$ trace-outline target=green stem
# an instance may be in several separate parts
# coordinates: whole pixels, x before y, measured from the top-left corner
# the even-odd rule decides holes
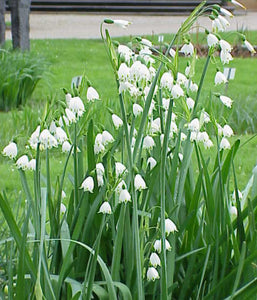
[[[170,100],[168,111],[167,119],[166,122],[164,138],[162,151],[161,156],[161,172],[160,176],[161,194],[161,243],[162,251],[161,256],[162,260],[162,264],[161,291],[161,299],[165,300],[168,299],[167,278],[167,263],[166,258],[165,235],[165,208],[166,204],[165,197],[165,176],[166,162],[167,156],[168,142],[171,124],[172,110],[173,104],[173,100]]]
[[[78,200],[78,176],[77,155],[77,125],[75,122],[74,127],[74,141],[73,145],[74,149],[74,197],[75,207],[77,207],[79,201]]]
[[[203,84],[207,71],[211,56],[210,57],[210,53],[209,52],[205,63],[204,69],[201,76],[200,82],[199,84],[197,93],[194,107],[192,117],[193,115],[193,119],[195,117],[196,113],[196,108],[199,101],[199,99],[203,85]]]
[[[126,209],[126,204],[122,204],[121,210],[118,222],[117,229],[117,234],[116,236],[114,248],[112,260],[112,266],[111,271],[112,277],[114,281],[118,281],[120,280],[119,276],[120,262],[122,245],[124,229],[124,225]]]
[[[87,288],[86,296],[85,298],[86,300],[90,300],[92,296],[93,282],[94,282],[95,274],[96,270],[97,258],[99,251],[101,238],[105,223],[105,218],[106,220],[105,214],[102,219],[102,220],[98,236],[96,242],[96,246],[95,250],[93,254],[93,258],[90,269],[88,281],[86,279],[88,278],[85,278],[84,283],[82,294],[83,296],[85,293],[85,289]],[[86,282],[88,282],[87,286],[86,287]]]
[[[137,277],[137,281],[138,299],[144,299],[143,285],[142,278],[142,267],[140,251],[140,241],[139,230],[137,201],[137,197],[133,182],[134,182],[134,177],[133,160],[130,141],[130,136],[129,136],[127,119],[126,114],[125,107],[123,99],[122,94],[119,94],[119,97],[122,115],[126,141],[128,154],[129,170],[130,180],[131,184],[131,188],[133,207],[133,220],[135,239],[135,251],[136,259]],[[117,80],[117,85],[119,88],[119,83]]]

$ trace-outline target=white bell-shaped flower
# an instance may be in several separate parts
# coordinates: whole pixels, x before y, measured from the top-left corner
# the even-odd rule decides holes
[[[28,169],[29,164],[29,160],[27,155],[25,155],[21,156],[16,162],[16,165],[18,169],[20,169],[24,170]]]
[[[149,267],[147,271],[147,280],[150,281],[155,281],[155,280],[160,278],[157,270],[153,267]]]
[[[215,37],[217,36],[211,33],[210,32],[207,36],[207,43],[209,47],[213,47],[217,45],[218,45],[219,41],[217,37]]]
[[[9,157],[10,159],[14,159],[17,155],[18,152],[16,143],[12,142],[4,148],[2,152],[3,155]]]
[[[171,94],[174,99],[176,99],[180,97],[184,96],[184,92],[182,88],[181,88],[179,84],[177,84],[173,86],[172,89]]]
[[[71,145],[68,141],[64,141],[64,143],[62,145],[62,152],[67,153],[69,152],[72,146]]]
[[[157,266],[161,266],[161,262],[159,257],[158,254],[153,252],[154,253],[151,253],[150,257],[149,261],[150,259],[150,264],[154,267],[156,268]]]
[[[215,80],[213,81],[215,81],[215,85],[219,85],[220,84],[225,83],[227,82],[227,78],[226,77],[222,72],[218,71],[215,76]]]
[[[149,157],[147,161],[147,167],[149,165],[150,166],[150,170],[151,170],[156,166],[157,162],[156,161],[153,157]]]
[[[185,85],[187,81],[187,77],[183,74],[179,72],[177,74],[177,81],[176,79],[177,84],[181,85]]]
[[[224,30],[225,31],[230,25],[230,24],[225,17],[224,17],[220,15],[219,14],[218,19]]]
[[[194,47],[192,43],[190,42],[188,43],[183,45],[181,49],[180,48],[180,52],[184,54],[186,56],[192,56],[194,52]]]
[[[220,57],[221,61],[223,64],[228,64],[231,60],[232,62],[233,58],[231,54],[229,53],[231,52],[225,51],[222,50],[220,53]]]
[[[88,176],[82,183],[82,184],[80,188],[84,188],[82,189],[86,192],[87,190],[88,192],[93,193],[94,185],[94,181],[92,177],[90,176]]]
[[[130,68],[124,63],[122,63],[119,68],[118,73],[118,77],[120,81],[124,81],[123,82],[128,80],[129,78],[130,72]]]
[[[97,181],[98,187],[102,187],[104,184],[104,177],[101,175],[97,175]]]
[[[144,180],[140,174],[137,174],[134,179],[134,185],[136,192],[137,190],[140,191],[147,188],[146,184]]]
[[[30,138],[29,139],[29,143],[32,149],[36,149],[37,147],[37,145],[39,141],[40,130],[40,126],[37,126],[36,130],[32,133]]]
[[[176,226],[173,221],[172,221],[169,219],[165,219],[165,232],[168,236],[170,233],[175,233],[173,232],[178,231]]]
[[[97,163],[96,166],[96,171],[97,175],[102,175],[100,176],[104,175],[105,171],[105,169],[102,163]]]
[[[63,215],[64,215],[66,211],[66,207],[61,201],[60,210],[60,214]]]
[[[66,108],[65,111],[67,118],[70,124],[71,123],[75,123],[77,121],[75,113],[68,108]]]
[[[231,100],[232,99],[226,96],[222,95],[220,97],[221,102],[226,106],[229,108],[233,107],[232,106],[233,101]]]
[[[206,141],[204,141],[204,148],[207,149],[211,149],[209,148],[213,147],[213,142],[209,139]]]
[[[186,102],[188,109],[191,110],[194,108],[195,102],[191,97],[187,97]]]
[[[175,57],[176,53],[176,52],[172,47],[169,51],[170,56],[173,58]]]
[[[229,211],[230,214],[232,218],[233,218],[237,217],[238,213],[237,208],[234,206],[230,206]]]
[[[250,42],[246,40],[244,40],[244,44],[246,47],[252,54],[256,53],[255,49],[254,48]]]
[[[119,203],[125,203],[131,201],[131,196],[129,192],[128,193],[127,189],[122,189],[119,196]]]
[[[219,41],[219,44],[221,48],[221,50],[227,52],[231,52],[232,48],[232,46],[226,41],[222,39]]]
[[[125,61],[128,62],[129,62],[133,54],[132,50],[128,47],[124,45],[119,45],[118,48],[118,52],[120,56],[124,57]]]
[[[70,101],[72,97],[70,93],[68,93],[65,95],[65,99],[68,106],[69,106],[70,102]]]
[[[92,87],[90,87],[92,86],[88,87],[87,94],[87,100],[90,102],[94,102],[95,100],[99,100],[99,95],[97,91]]]
[[[39,141],[43,149],[49,148],[49,149],[53,147],[57,147],[58,144],[56,138],[50,133],[48,129],[44,129],[41,133],[39,137]]]
[[[233,136],[234,133],[232,129],[229,125],[226,124],[223,128],[223,136],[225,137],[229,137]]]
[[[212,28],[213,32],[223,32],[225,30],[224,26],[223,26],[218,18],[214,18],[216,19],[212,20]]]
[[[68,139],[65,131],[60,127],[56,127],[55,133],[55,137],[58,143],[63,144]]]
[[[68,108],[76,115],[77,113],[77,116],[81,116],[83,113],[85,109],[84,106],[83,102],[80,98],[80,97],[77,96],[72,98],[71,97],[70,102]]]
[[[122,29],[127,29],[127,27],[131,24],[133,23],[131,22],[126,20],[122,20],[118,19],[120,20],[113,20],[114,24],[118,26],[119,27],[124,28]]]
[[[122,119],[115,114],[112,115],[112,120],[115,128],[117,129],[123,125],[123,123]]]
[[[106,130],[102,132],[102,144],[105,146],[108,144],[113,142],[114,140],[113,136],[107,131]]]
[[[226,9],[222,7],[220,7],[220,13],[221,13],[226,16],[232,18],[233,16],[233,14],[229,11]]]
[[[143,142],[143,149],[150,150],[155,146],[155,143],[152,137],[150,136],[145,136]]]
[[[159,253],[161,253],[161,239],[157,240],[156,240],[154,244],[154,248],[156,252],[157,251]],[[171,249],[170,243],[165,239],[165,250],[166,250],[170,251]]]
[[[141,113],[142,115],[143,109],[140,105],[135,103],[134,105],[133,103],[133,113],[135,117],[139,116]]]
[[[201,142],[205,142],[209,140],[209,136],[207,132],[203,131],[205,132],[198,132],[197,137],[197,141]]]
[[[109,202],[105,201],[101,206],[99,210],[99,213],[106,214],[112,214],[112,210],[110,205]]]
[[[121,176],[122,175],[127,172],[127,170],[125,166],[121,163],[120,162],[116,162],[115,165],[115,172],[117,177]]]
[[[220,147],[221,151],[222,149],[227,150],[225,149],[230,149],[231,146],[230,145],[229,140],[228,142],[227,138],[223,137],[220,143]]]
[[[196,118],[192,120],[188,125],[188,129],[191,131],[195,132],[199,132],[200,128],[200,123],[198,118]]]
[[[56,131],[56,126],[55,121],[52,121],[49,128],[50,133],[54,135]]]
[[[29,169],[27,170],[35,171],[36,169],[36,159],[31,159],[28,163],[27,168]]]
[[[160,87],[162,88],[166,88],[171,91],[173,86],[173,83],[174,79],[171,72],[164,72],[162,76],[160,82]]]

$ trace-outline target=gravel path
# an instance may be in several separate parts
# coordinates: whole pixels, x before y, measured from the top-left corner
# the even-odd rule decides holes
[[[59,39],[63,38],[90,39],[100,38],[99,27],[101,22],[104,18],[125,19],[132,22],[128,29],[124,30],[115,26],[109,26],[111,36],[137,35],[169,33],[175,33],[187,16],[166,16],[126,15],[106,15],[100,14],[96,15],[81,13],[74,14],[52,13],[45,14],[39,13],[31,13],[30,20],[30,37],[33,39]],[[236,15],[233,19],[229,19],[231,24],[229,30],[243,29],[252,30],[257,30],[257,12],[246,12],[240,11],[241,15]],[[202,17],[199,21],[200,24],[208,28],[210,28],[211,23],[208,17]],[[11,40],[11,34],[9,29],[6,33],[6,38]],[[10,20],[10,15],[6,14],[6,20]]]

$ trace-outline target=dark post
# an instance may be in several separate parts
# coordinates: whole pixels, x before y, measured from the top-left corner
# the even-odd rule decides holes
[[[0,0],[0,45],[3,45],[5,42],[5,28],[6,30],[5,25],[5,0]]]
[[[12,39],[13,47],[14,49],[19,48],[22,50],[29,50],[30,46],[29,33],[29,20],[30,8],[31,0],[9,0],[9,4],[11,12],[11,19]]]

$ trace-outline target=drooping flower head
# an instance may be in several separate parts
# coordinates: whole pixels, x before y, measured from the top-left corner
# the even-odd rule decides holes
[[[107,131],[105,129],[102,133],[102,144],[105,146],[108,144],[113,142],[114,140],[113,136]]]
[[[106,214],[112,214],[112,210],[110,205],[109,202],[105,201],[101,206],[99,210],[99,213]]]
[[[157,270],[153,267],[149,267],[147,271],[147,280],[150,281],[155,281],[155,280],[160,278]]]
[[[168,236],[170,233],[175,233],[173,232],[178,231],[176,226],[173,221],[172,221],[169,219],[165,219],[165,232]]]
[[[10,159],[14,159],[17,155],[17,151],[18,152],[16,143],[12,142],[4,148],[2,152],[3,155],[9,157]]]
[[[219,41],[217,37],[215,37],[217,36],[211,33],[210,32],[207,36],[207,43],[209,47],[213,47],[217,45],[218,45]]]
[[[231,100],[232,99],[226,96],[222,95],[219,97],[222,103],[229,108],[233,107],[232,106],[233,101]]]
[[[127,189],[122,189],[119,196],[119,203],[125,203],[131,201],[131,196],[129,192],[128,193]]]
[[[215,76],[215,80],[213,81],[215,81],[215,85],[219,85],[220,84],[225,83],[227,82],[227,78],[226,77],[222,72],[218,71]]]
[[[115,128],[117,129],[123,125],[123,123],[122,119],[115,114],[112,115],[112,120]]]
[[[48,129],[44,129],[40,134],[39,138],[39,142],[40,142],[42,148],[45,149],[47,148],[50,149],[53,147],[57,147],[58,144],[56,138],[50,133]]]
[[[76,96],[78,97],[75,97],[71,98],[69,104],[68,108],[76,115],[80,117],[83,113],[85,109],[84,106],[83,102],[80,97]]]
[[[150,136],[145,136],[143,142],[143,149],[147,149],[148,150],[152,149],[155,145],[155,143],[152,137]]]
[[[40,130],[40,126],[37,126],[36,130],[32,133],[30,138],[29,139],[29,143],[32,149],[36,149],[37,147],[37,145],[39,141]]]
[[[147,161],[147,167],[149,165],[150,166],[150,170],[151,170],[156,166],[157,162],[156,161],[153,157],[149,157]]]
[[[194,47],[192,43],[190,42],[185,44],[184,44],[180,50],[180,52],[184,54],[186,56],[192,56],[194,52]]]
[[[27,155],[25,155],[21,156],[16,162],[16,165],[18,169],[20,169],[24,170],[28,169],[29,165],[29,160]]]
[[[87,94],[87,100],[90,102],[94,102],[95,100],[99,100],[99,95],[97,91],[92,87],[90,87],[92,86],[88,87]]]
[[[135,117],[139,116],[143,111],[143,109],[140,105],[135,103],[134,105],[133,103],[133,113]]]
[[[116,162],[115,165],[115,172],[117,177],[122,176],[125,172],[126,174],[127,170],[125,166],[121,163],[120,162]]]
[[[149,261],[150,259],[150,264],[154,267],[156,268],[157,266],[161,266],[161,262],[159,257],[158,254],[153,252],[154,253],[151,253],[150,257]]]
[[[81,188],[85,189],[83,190],[85,191],[89,191],[87,192],[93,193],[94,185],[94,181],[92,177],[90,176],[88,176],[82,183]]]
[[[146,184],[144,180],[140,174],[137,174],[134,179],[134,185],[136,192],[137,190],[140,191],[147,188]]]
[[[127,29],[127,28],[131,23],[132,25],[132,22],[125,20],[113,20],[114,24],[125,29]]]

